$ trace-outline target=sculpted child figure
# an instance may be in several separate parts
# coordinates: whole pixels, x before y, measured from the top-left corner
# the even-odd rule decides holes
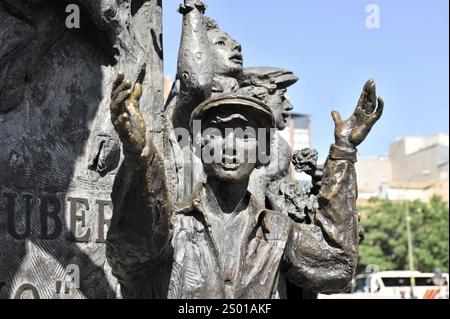
[[[117,176],[112,195],[114,212],[107,240],[107,258],[120,283],[123,298],[286,298],[286,281],[310,290],[323,293],[337,293],[348,289],[356,267],[358,246],[358,216],[356,206],[357,193],[355,172],[356,148],[367,136],[372,127],[382,115],[383,101],[376,98],[374,81],[367,81],[354,113],[348,120],[342,120],[338,111],[332,114],[335,124],[335,139],[323,169],[323,177],[318,199],[319,206],[313,224],[297,224],[285,215],[260,206],[248,189],[250,175],[256,168],[269,164],[259,160],[270,145],[269,134],[254,134],[260,129],[268,130],[275,127],[273,112],[265,103],[251,97],[229,93],[213,97],[196,106],[190,117],[190,124],[200,120],[201,132],[192,132],[194,140],[200,140],[201,158],[207,180],[197,186],[192,202],[184,207],[176,207],[169,191],[163,160],[150,139],[146,139],[146,126],[139,110],[139,99],[143,90],[138,83],[132,88],[121,72],[114,85],[111,107],[112,120],[123,144],[125,159]]]

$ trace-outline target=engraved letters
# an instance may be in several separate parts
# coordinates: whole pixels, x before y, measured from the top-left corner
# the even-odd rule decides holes
[[[64,216],[66,215],[63,211],[64,208],[68,214],[69,218],[68,222],[69,240],[80,243],[87,243],[94,239],[96,243],[105,243],[107,230],[109,229],[110,221],[110,217],[112,213],[112,205],[111,201],[68,196],[65,209],[63,201],[57,196],[47,194],[31,195],[32,192],[20,194],[13,192],[5,192],[2,197],[6,202],[4,207],[6,208],[7,228],[9,235],[16,240],[25,240],[30,238],[34,223],[38,222],[32,216],[38,216],[39,224],[39,239],[48,240],[54,240],[60,238],[64,231]],[[90,221],[89,214],[96,214],[97,216]],[[33,214],[33,209],[37,211],[39,215]]]

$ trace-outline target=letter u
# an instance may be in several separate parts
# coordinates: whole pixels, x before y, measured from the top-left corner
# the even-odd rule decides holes
[[[15,207],[17,195],[10,193],[5,195],[7,199],[7,211],[8,217],[7,221],[9,234],[16,240],[24,240],[30,236],[31,228],[31,202],[34,196],[26,194],[23,196],[26,202],[25,207],[26,205],[25,214],[25,229],[23,233],[19,234],[16,229],[16,218]]]

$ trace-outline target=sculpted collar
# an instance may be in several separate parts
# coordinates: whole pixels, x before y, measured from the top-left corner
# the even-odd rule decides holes
[[[187,205],[175,210],[174,213],[177,214],[188,215],[199,214],[202,218],[202,219],[208,227],[211,227],[202,202],[202,194],[205,189],[205,185],[201,182],[196,188],[192,201],[192,202]],[[252,224],[252,228],[256,226],[259,223],[261,223],[262,228],[265,233],[271,233],[267,226],[266,220],[270,211],[264,208],[261,208],[252,194],[248,190],[246,196],[250,196],[249,204],[248,209],[249,214],[253,214]]]

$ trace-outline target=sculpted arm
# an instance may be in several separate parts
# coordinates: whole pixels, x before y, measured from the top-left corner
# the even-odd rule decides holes
[[[169,230],[169,220],[172,209],[171,200],[168,193],[163,161],[152,141],[146,139],[146,128],[144,119],[139,109],[139,101],[142,91],[140,84],[136,84],[132,90],[130,81],[124,81],[124,75],[120,72],[115,82],[112,95],[111,110],[111,119],[123,145],[124,159],[114,182],[112,197],[114,209],[110,228],[108,232],[106,254],[114,274],[122,285],[122,292],[133,297],[142,297],[148,295],[149,281],[142,280],[163,260],[169,246],[170,235]]]
[[[208,98],[211,91],[213,76],[213,59],[208,39],[207,31],[204,21],[204,13],[206,8],[201,0],[185,0],[184,5],[180,5],[180,12],[183,16],[183,28],[178,60],[177,77],[180,81],[180,89],[182,94],[199,95],[202,100]]]
[[[335,143],[331,147],[328,158],[324,166],[322,184],[318,197],[319,207],[316,216],[314,225],[292,225],[291,237],[286,251],[287,271],[287,278],[294,283],[317,292],[328,293],[334,293],[344,291],[349,288],[356,266],[358,255],[359,230],[358,226],[359,220],[356,204],[357,194],[356,174],[354,164],[356,160],[356,148],[366,137],[375,123],[379,120],[383,111],[384,103],[382,99],[378,97],[378,108],[374,82],[370,79],[365,85],[356,109],[352,116],[344,122],[337,111],[332,113],[335,124]]]
[[[204,13],[206,8],[201,0],[185,0],[179,11],[183,16],[183,26],[178,61],[176,84],[174,87],[179,92],[174,92],[170,95],[176,95],[176,99],[170,99],[167,112],[172,120],[174,128],[182,127],[187,128],[189,119],[193,108],[208,98],[211,94],[213,79],[213,63],[214,59],[212,54],[204,21]]]

